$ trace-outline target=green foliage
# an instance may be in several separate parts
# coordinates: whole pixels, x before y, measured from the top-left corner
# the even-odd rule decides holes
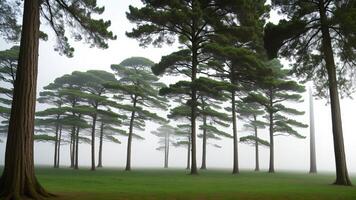
[[[322,30],[325,29],[330,33],[333,53],[336,62],[336,74],[339,88],[342,95],[351,95],[354,90],[349,90],[352,86],[354,76],[350,76],[353,72],[355,63],[356,53],[356,48],[355,44],[356,38],[355,34],[356,30],[355,21],[356,17],[356,5],[354,1],[319,1],[324,9],[321,10],[318,2],[298,0],[288,1],[272,0],[272,6],[280,10],[282,14],[286,16],[286,20],[281,20],[278,25],[268,24],[265,30],[265,46],[270,57],[276,57],[278,52],[282,56],[294,61],[292,72],[304,81],[312,80],[316,87],[318,96],[323,97],[329,97],[328,91],[329,83],[327,72],[327,68],[324,61],[327,56],[322,44],[323,39],[328,36],[323,35]]]
[[[11,41],[17,41],[19,40],[20,32],[21,29],[17,22],[19,10],[17,4],[19,4],[18,2],[6,1],[5,0],[0,2],[0,35],[5,39]]]
[[[302,115],[305,113],[289,107],[282,103],[288,102],[292,102],[297,103],[302,101],[300,93],[305,92],[304,86],[300,85],[296,82],[288,79],[288,70],[284,70],[278,60],[271,60],[268,65],[272,72],[269,76],[265,76],[263,81],[259,83],[259,90],[255,92],[251,92],[244,100],[245,102],[250,103],[256,103],[263,107],[267,115],[264,117],[268,120],[268,124],[272,124],[273,126],[272,130],[274,135],[279,135],[284,134],[291,135],[295,136],[299,138],[306,138],[298,134],[292,127],[297,127],[304,128],[308,126],[294,120],[288,118],[288,116]],[[246,107],[244,112],[246,111]]]

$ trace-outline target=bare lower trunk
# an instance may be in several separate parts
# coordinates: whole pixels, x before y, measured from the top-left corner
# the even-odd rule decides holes
[[[57,168],[57,162],[58,158],[57,160],[58,154],[58,138],[59,126],[59,122],[58,124],[59,118],[60,117],[58,114],[56,120],[57,120],[56,124],[55,135],[55,144],[54,159],[54,168]]]
[[[164,168],[168,168],[168,160],[167,162],[168,154],[168,143],[167,145],[168,139],[168,133],[166,133],[165,136],[165,144],[164,148],[165,146],[164,151],[165,151],[164,154]]]
[[[58,151],[57,149],[58,154],[57,159],[57,166],[55,167],[59,168],[60,164],[60,149],[61,145],[62,131],[62,127],[60,124],[59,132],[58,147]]]
[[[7,199],[26,199],[28,198],[39,199],[50,196],[42,187],[37,180],[35,176],[33,154],[33,145],[34,123],[38,66],[39,27],[40,23],[39,19],[40,13],[39,5],[39,0],[25,0],[24,5],[24,9],[20,50],[13,95],[12,108],[10,117],[5,156],[5,166],[0,181],[0,198]]]
[[[206,169],[206,153],[207,137],[207,132],[205,127],[204,126],[203,133],[203,142],[202,146],[203,144],[202,149],[202,162],[201,169],[204,170]],[[205,126],[207,125],[206,122],[207,124],[206,120],[207,122],[206,116],[203,116],[203,125]]]
[[[103,140],[104,124],[102,121],[100,129],[100,134],[99,149],[98,162],[98,166],[96,167],[101,168],[102,166],[102,156]]]
[[[259,171],[260,170],[259,165],[259,145],[257,140],[255,142],[255,171]],[[257,127],[255,125],[254,128],[255,138],[257,139],[258,137]],[[257,115],[254,115],[254,119],[255,123],[257,121],[256,116]]]
[[[190,162],[191,158],[190,160],[191,147],[190,149],[191,145],[191,141],[189,136],[188,138],[188,142],[187,151],[187,165],[186,169],[190,169]]]
[[[128,171],[132,170],[131,169],[131,148],[132,140],[133,128],[135,116],[136,101],[136,96],[133,100],[133,105],[134,111],[132,111],[130,122],[129,131],[128,141],[127,148],[127,158],[125,170]]]
[[[236,119],[237,121],[236,112],[236,108],[235,95],[235,91],[232,91],[231,95],[232,103],[232,113],[233,131],[233,172],[231,173],[235,174],[239,173],[238,160],[238,143],[237,128],[237,124]]]
[[[96,126],[97,116],[95,113],[92,118],[94,119],[92,119],[92,123],[91,140],[91,170],[94,171],[96,170],[95,161],[95,132]]]
[[[197,107],[197,89],[193,86],[191,89],[192,94],[191,99],[191,114],[190,118],[191,122],[191,170],[190,174],[194,175],[198,174],[196,158],[196,127]],[[191,81],[193,82],[196,80],[198,64],[198,52],[197,54],[198,49],[197,44],[193,42],[192,47],[192,76]]]
[[[275,172],[274,165],[274,136],[273,125],[274,127],[273,118],[273,113],[270,113],[270,120],[269,118],[270,122],[269,132],[270,140],[270,154],[269,169],[269,173],[273,173]]]
[[[81,128],[77,127],[75,139],[75,158],[74,169],[79,169],[79,162],[78,164],[79,158],[78,159],[79,152],[79,133],[80,129]]]
[[[313,99],[311,88],[311,87],[309,89],[309,102],[310,110],[309,108],[310,122],[310,169],[309,173],[317,173],[316,160],[315,143],[315,133],[314,120],[314,116]]]
[[[344,143],[342,125],[339,98],[336,74],[336,70],[330,35],[329,28],[329,21],[326,15],[327,12],[324,6],[324,1],[320,1],[320,14],[322,38],[322,50],[324,55],[325,65],[327,69],[328,77],[331,112],[332,116],[333,139],[334,145],[335,160],[336,170],[336,179],[335,184],[340,185],[351,185],[351,181],[350,181],[347,168],[345,152],[344,147]]]
[[[73,126],[71,131],[71,135],[70,150],[70,157],[71,161],[70,166],[72,168],[74,168],[75,154],[75,130],[76,130],[75,126]]]

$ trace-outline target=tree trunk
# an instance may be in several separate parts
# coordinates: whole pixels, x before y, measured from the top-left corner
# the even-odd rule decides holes
[[[309,88],[309,102],[310,110],[309,108],[310,122],[310,169],[309,173],[317,173],[316,161],[315,142],[315,135],[314,116],[314,112],[313,101],[312,90],[310,86]]]
[[[340,185],[351,185],[351,182],[349,178],[347,167],[344,145],[343,133],[340,107],[338,90],[336,74],[336,70],[329,29],[328,20],[326,14],[326,10],[324,6],[324,1],[320,1],[320,8],[319,6],[321,24],[322,40],[322,50],[324,55],[325,65],[327,70],[328,76],[329,90],[330,100],[332,119],[333,137],[334,145],[335,163],[336,167],[336,179],[335,184]]]
[[[238,161],[238,142],[237,129],[237,125],[236,108],[235,95],[235,91],[233,91],[231,92],[232,106],[232,113],[233,131],[233,172],[231,173],[236,174],[240,173],[239,172]]]
[[[198,173],[196,159],[196,127],[197,107],[197,90],[193,85],[191,89],[192,90],[191,103],[191,154],[191,174],[193,175],[197,175]],[[197,45],[194,41],[192,44],[192,73],[191,82],[194,83],[197,77],[198,57],[197,49]]]
[[[255,171],[259,171],[260,170],[259,165],[259,145],[257,140],[255,142]],[[257,127],[255,124],[254,128],[255,138],[257,139],[258,137]],[[254,115],[254,119],[255,123],[257,121],[256,116],[257,115]]]
[[[190,169],[190,156],[191,148],[190,150],[191,145],[191,141],[189,136],[188,138],[187,153],[187,165],[186,169]]]
[[[169,157],[170,143],[170,136],[168,132],[167,146],[167,150],[166,163],[166,168],[170,167],[169,166]]]
[[[164,152],[165,150],[164,155],[164,168],[168,168],[167,157],[168,151],[168,147],[167,143],[168,135],[167,137],[168,133],[166,133],[165,136],[165,141]]]
[[[38,56],[40,15],[39,0],[25,0],[24,5],[24,9],[21,40],[19,57],[13,96],[12,106],[9,125],[5,156],[5,164],[2,176],[0,180],[0,198],[9,199],[23,199],[30,198],[37,199],[52,196],[44,190],[35,177],[33,153],[33,145],[34,123],[36,99],[37,76],[38,70]]]
[[[95,113],[92,118],[92,123],[91,140],[91,170],[94,171],[96,170],[95,161],[95,132],[96,128],[97,114]]]
[[[76,132],[75,141],[75,161],[74,165],[75,163],[74,169],[79,169],[79,162],[78,164],[79,158],[78,159],[79,151],[79,133],[80,129],[78,125]],[[80,119],[80,116],[79,117]]]
[[[75,130],[76,130],[75,126],[72,126],[71,135],[70,150],[70,157],[71,161],[70,168],[74,168],[75,162],[74,164],[75,158]]]
[[[269,173],[273,173],[275,172],[274,165],[274,133],[273,128],[274,124],[273,119],[273,112],[270,112],[269,115],[270,115],[269,119],[270,123],[269,131],[270,141],[270,156],[269,169]]]
[[[58,151],[57,155],[58,153],[57,160],[57,166],[55,167],[59,168],[60,164],[60,151],[61,143],[62,131],[62,127],[60,124],[59,132],[58,147],[57,153]]]
[[[134,110],[132,112],[130,122],[129,128],[129,132],[127,148],[127,159],[126,166],[125,170],[128,171],[132,170],[131,169],[131,148],[132,140],[133,128],[135,116],[136,112],[135,112],[137,100],[136,96],[133,100],[133,106]]]
[[[102,121],[100,129],[100,134],[99,149],[98,162],[98,166],[96,167],[101,168],[102,168],[102,152],[103,140],[104,124]]]
[[[207,137],[207,132],[205,127],[203,129],[203,144],[202,148],[203,146],[202,151],[202,162],[201,169],[204,170],[206,169],[206,153]],[[206,116],[203,116],[203,125],[206,126],[207,125],[207,121]]]
[[[56,122],[55,137],[55,144],[54,159],[54,168],[57,168],[57,162],[58,158],[57,160],[58,154],[58,139],[59,125],[59,121],[58,123],[60,115],[57,115]]]

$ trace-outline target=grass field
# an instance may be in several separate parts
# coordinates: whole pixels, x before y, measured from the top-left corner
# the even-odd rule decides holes
[[[84,169],[77,171],[70,169],[61,169],[37,168],[37,175],[42,185],[48,190],[59,197],[55,199],[66,200],[82,200],[131,199],[135,199],[139,200],[144,199],[182,199],[180,200],[193,199],[205,200],[237,199],[245,200],[252,199],[271,199],[275,200],[298,199],[302,200],[309,199],[317,200],[320,199],[336,199],[340,200],[347,199],[356,199],[356,187],[347,187],[330,185],[335,177],[327,174],[317,175],[311,175],[299,173],[282,173],[270,174],[263,172],[258,173],[245,171],[238,175],[234,176],[228,171],[216,170],[200,171],[200,176],[195,176],[187,175],[187,171],[181,170],[145,169],[135,170],[131,172],[126,172],[116,169],[103,169],[93,172]],[[356,183],[356,179],[354,177],[352,182]]]

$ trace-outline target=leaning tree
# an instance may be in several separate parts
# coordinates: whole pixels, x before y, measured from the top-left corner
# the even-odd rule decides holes
[[[348,175],[344,145],[339,97],[339,91],[343,94],[348,94],[352,93],[351,86],[353,77],[356,55],[356,34],[356,1],[320,0],[309,1],[305,0],[294,0],[290,1],[282,0],[272,0],[272,6],[280,10],[280,12],[287,17],[276,25],[270,24],[266,26],[265,37],[265,46],[271,59],[276,57],[278,53],[282,56],[289,58],[294,61],[293,70],[297,76],[305,80],[313,80],[317,90],[317,94],[322,97],[329,97],[332,120],[334,149],[336,169],[336,179],[335,184],[342,185],[352,185]]]
[[[108,48],[107,39],[116,39],[112,32],[108,31],[111,22],[92,18],[94,16],[98,16],[104,12],[104,7],[97,6],[96,0],[90,1],[81,0],[77,1],[49,0],[24,0],[23,17],[19,58],[14,89],[13,99],[9,125],[9,134],[7,140],[5,158],[5,166],[0,181],[0,197],[11,198],[17,199],[26,197],[38,199],[42,197],[51,196],[44,190],[35,177],[33,155],[33,138],[37,80],[39,37],[46,35],[40,32],[39,27],[47,21],[57,38],[57,45],[55,50],[72,57],[74,49],[69,45],[69,41],[65,30],[68,28],[74,30],[70,33],[78,40],[83,39],[96,47],[103,48]],[[3,1],[5,5],[11,1],[7,0]]]

